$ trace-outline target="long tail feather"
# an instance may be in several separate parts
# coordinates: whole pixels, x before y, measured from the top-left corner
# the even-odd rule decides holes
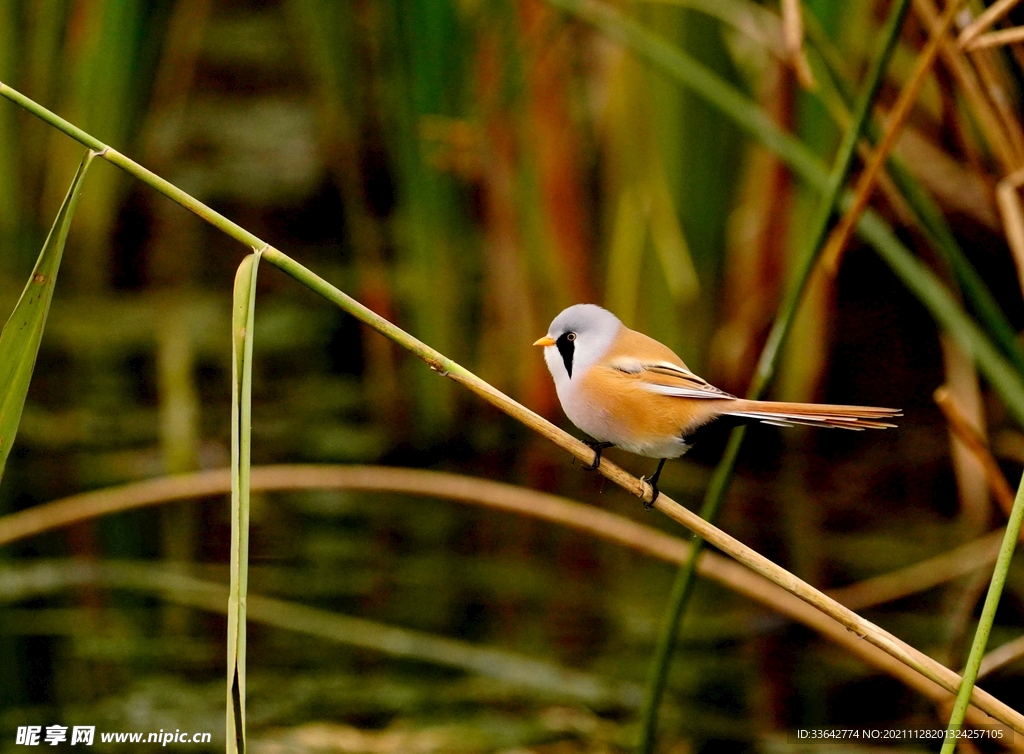
[[[902,416],[902,410],[889,408],[841,405],[792,403],[761,401],[739,400],[724,414],[732,416],[760,421],[764,423],[780,426],[805,425],[820,427],[833,427],[853,430],[893,428],[897,426],[884,420]]]

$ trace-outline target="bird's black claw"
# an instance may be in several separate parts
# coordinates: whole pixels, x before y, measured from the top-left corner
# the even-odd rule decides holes
[[[657,486],[661,471],[667,459],[661,459],[654,474],[650,477],[641,477],[641,481],[650,485],[652,489],[652,495],[650,501],[643,504],[648,511],[652,509],[660,493]]]
[[[590,471],[596,470],[600,466],[601,458],[603,450],[609,447],[612,447],[613,443],[607,442],[588,441],[584,440],[584,444],[591,448],[595,451],[595,459],[591,464],[582,467],[583,470]]]
[[[652,495],[650,501],[645,501],[644,504],[645,510],[651,510],[653,507],[660,493],[658,489],[656,480],[654,481],[646,477],[641,477],[641,481],[650,485],[652,489]]]

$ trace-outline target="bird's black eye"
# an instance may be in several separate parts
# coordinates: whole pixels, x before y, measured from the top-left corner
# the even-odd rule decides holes
[[[566,334],[566,339],[571,342],[575,341],[577,336],[575,332],[570,332]]]

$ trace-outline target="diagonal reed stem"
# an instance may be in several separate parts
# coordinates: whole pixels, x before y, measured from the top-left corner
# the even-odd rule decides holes
[[[808,282],[827,238],[832,218],[837,208],[845,182],[855,158],[858,141],[871,113],[871,109],[898,38],[910,0],[896,0],[879,38],[878,49],[866,78],[863,90],[855,105],[851,123],[839,147],[822,196],[812,221],[811,231],[803,252],[796,265],[785,296],[763,349],[747,397],[753,399],[762,398],[775,371],[783,344],[791,328]],[[641,733],[637,750],[643,754],[652,754],[655,745],[658,713],[682,618],[694,589],[697,562],[706,542],[697,535],[688,562],[679,571],[674,582],[648,679],[647,695],[641,716]],[[712,523],[716,520],[733,476],[746,431],[745,425],[732,430],[725,452],[714,473],[700,512],[701,517]]]

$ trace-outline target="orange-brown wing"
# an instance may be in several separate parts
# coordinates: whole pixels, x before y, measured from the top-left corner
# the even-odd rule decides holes
[[[607,361],[608,365],[620,372],[632,376],[646,391],[671,397],[679,397],[705,399],[735,399],[735,397],[715,387],[685,367],[664,361],[648,361],[622,356]]]
[[[714,387],[688,369],[683,361],[667,346],[641,333],[624,327],[604,363],[622,375],[628,375],[635,384],[652,393],[673,397],[730,399],[734,397]]]

